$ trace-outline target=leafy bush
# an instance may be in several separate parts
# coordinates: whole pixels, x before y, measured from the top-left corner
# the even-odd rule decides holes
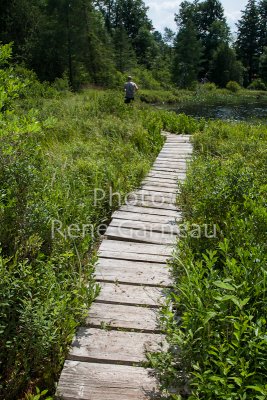
[[[201,90],[206,91],[215,91],[217,88],[215,84],[216,83],[212,83],[208,82],[209,83],[205,83],[200,86]]]
[[[226,86],[226,89],[234,93],[237,93],[241,88],[241,87],[239,83],[235,81],[229,81]]]
[[[266,195],[267,129],[261,126],[236,125],[219,122],[210,122],[201,133],[195,133],[194,144],[196,156],[191,163],[185,183],[181,185],[180,204],[183,209],[185,220],[190,226],[208,224],[212,234],[215,223],[217,233],[210,238],[202,233],[199,239],[189,233],[180,240],[172,266],[175,283],[175,289],[169,297],[169,303],[163,315],[163,320],[170,345],[170,351],[153,360],[161,371],[163,384],[166,389],[170,387],[186,388],[184,393],[180,391],[182,398],[199,399],[263,400],[267,398],[266,374],[267,356],[266,335],[267,331],[266,290],[267,259],[266,255],[267,231]],[[179,395],[172,395],[172,399],[181,399]]]
[[[160,90],[161,86],[160,82],[155,79],[152,72],[144,68],[138,67],[140,68],[137,68],[133,69],[132,73],[134,78],[134,80],[141,88],[145,89]]]
[[[252,90],[257,90],[266,91],[267,89],[267,88],[264,82],[260,79],[255,79],[247,88],[247,89]]]
[[[0,239],[2,250],[0,261],[0,296],[1,300],[0,321],[0,390],[4,400],[12,400],[16,398],[41,396],[45,387],[52,393],[69,345],[77,326],[83,318],[97,292],[97,288],[92,277],[95,250],[99,241],[98,228],[102,223],[108,223],[112,212],[118,205],[118,197],[113,198],[113,204],[109,200],[110,190],[121,193],[122,197],[139,184],[162,146],[161,121],[155,114],[149,115],[148,110],[125,106],[122,95],[115,92],[90,90],[78,95],[67,92],[63,93],[47,85],[42,86],[31,72],[21,69],[16,71],[6,64],[11,55],[11,46],[3,46],[0,52],[1,62],[6,65],[0,72],[1,123],[0,130]],[[94,188],[102,190],[106,195],[95,203]],[[53,220],[60,221],[61,231],[52,235]],[[75,236],[68,235],[68,230],[74,224]],[[92,230],[84,231],[82,226],[92,225]],[[41,388],[39,393],[33,395],[35,385]],[[55,83],[62,89],[62,81]]]

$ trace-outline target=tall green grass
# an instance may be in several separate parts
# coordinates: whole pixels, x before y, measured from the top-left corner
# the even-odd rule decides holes
[[[168,129],[180,134],[198,126],[192,118],[163,111],[159,112],[137,102],[133,105],[124,105],[124,92],[90,89],[76,94],[69,92],[65,80],[59,80],[52,86],[38,82],[34,74],[20,67],[13,68],[8,64],[11,53],[11,46],[1,46],[0,51],[0,131],[0,238],[1,248],[0,271],[0,398],[11,400],[18,398],[33,398],[35,393],[48,389],[52,394],[76,327],[83,321],[98,290],[93,278],[93,269],[100,237],[113,212],[119,205],[119,198],[116,194],[110,202],[110,193],[119,193],[122,198],[139,185],[165,141],[160,130]],[[95,201],[95,188],[105,195]],[[53,236],[53,223],[56,219],[55,228],[60,227]]]
[[[266,254],[267,224],[266,202],[267,194],[266,168],[267,162],[267,129],[263,126],[250,126],[246,124],[228,124],[217,121],[208,124],[203,132],[194,134],[193,140],[195,153],[179,198],[179,203],[183,210],[185,221],[189,224],[217,224],[217,238],[195,238],[189,234],[178,242],[175,259],[171,265],[175,284],[174,290],[169,297],[169,303],[163,314],[163,320],[170,346],[169,352],[160,356],[155,363],[161,372],[163,386],[172,399],[188,398],[192,400],[244,400],[267,399],[266,375],[267,371],[267,285],[267,258]]]
[[[80,230],[75,237],[56,235],[53,239],[51,229],[53,220],[60,220],[64,232],[73,224],[80,226],[90,224],[97,230],[98,225],[108,222],[112,212],[119,205],[117,196],[110,204],[108,195],[110,190],[126,194],[140,183],[160,149],[164,140],[161,134],[162,123],[160,118],[146,110],[125,106],[122,95],[115,92],[102,92],[90,91],[80,94],[62,93],[46,85],[42,87],[29,73],[23,80],[13,68],[6,65],[0,72],[1,113],[0,118],[0,240],[1,244],[0,271],[0,397],[6,400],[26,397],[31,399],[31,393],[36,393],[35,387],[46,388],[52,393],[77,325],[83,320],[98,290],[93,280],[93,266],[99,238],[90,231],[84,235]],[[102,189],[107,195],[94,205],[94,188]],[[5,46],[6,58],[3,62],[7,63],[9,49]]]

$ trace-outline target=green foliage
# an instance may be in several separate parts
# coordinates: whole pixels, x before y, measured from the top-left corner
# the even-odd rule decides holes
[[[201,91],[207,92],[211,92],[216,91],[217,88],[215,83],[213,83],[207,82],[200,86]]]
[[[46,396],[46,395],[48,391],[48,390],[39,391],[41,390],[37,387],[36,388],[36,394],[26,394],[25,400],[39,400],[45,396]],[[43,400],[52,400],[52,397],[45,397],[45,399]]]
[[[201,63],[202,70],[208,73],[209,67],[209,61],[212,57],[214,52],[217,50],[220,45],[229,43],[230,35],[230,31],[228,27],[221,2],[217,0],[206,0],[202,1],[197,1],[191,2],[187,1],[183,1],[180,6],[179,12],[176,16],[176,20],[179,28],[182,30],[187,26],[192,24],[195,27],[197,38],[201,43],[203,47]]]
[[[153,77],[153,73],[145,68],[140,67],[132,70],[132,74],[133,74],[135,80],[140,87],[140,88],[145,89],[160,90],[161,88],[161,83],[158,81]]]
[[[233,93],[237,93],[241,88],[240,84],[238,82],[234,81],[229,81],[226,85],[226,89]]]
[[[163,144],[161,133],[162,123],[156,112],[151,114],[146,109],[124,105],[123,92],[88,90],[76,96],[69,92],[59,92],[45,84],[43,90],[33,74],[23,69],[14,70],[7,66],[0,73],[0,91],[2,102],[0,137],[0,239],[2,251],[0,259],[0,295],[1,299],[0,322],[0,369],[1,393],[6,400],[21,398],[25,392],[28,396],[43,397],[44,392],[32,394],[35,385],[52,391],[76,328],[83,319],[98,290],[93,280],[94,255],[99,239],[98,227],[108,222],[112,213],[118,206],[118,196],[109,201],[110,191],[121,193],[122,198],[140,183]],[[6,62],[10,53],[10,47],[1,47],[2,63]],[[102,189],[106,196],[94,200],[94,188]],[[54,85],[66,88],[65,81]],[[53,226],[62,228],[53,231]]]
[[[237,25],[238,29],[237,38],[236,43],[235,43],[238,56],[247,70],[247,79],[246,86],[251,82],[254,76],[258,71],[258,65],[259,48],[258,44],[259,36],[259,11],[257,5],[256,0],[248,0],[248,2],[245,9],[242,13],[241,19],[239,20]]]
[[[259,63],[259,75],[262,80],[266,82],[267,82],[267,47],[264,47],[262,55],[260,56]]]
[[[237,81],[239,84],[243,84],[243,67],[241,63],[236,59],[236,55],[233,49],[230,48],[228,44],[221,44],[217,49],[213,55],[212,60],[210,66],[210,79],[216,84],[220,87],[225,87],[227,83],[231,80]]]
[[[208,123],[203,132],[194,134],[193,140],[195,151],[195,157],[190,165],[185,183],[180,188],[181,192],[179,199],[187,224],[208,224],[212,234],[215,223],[217,232],[213,238],[204,235],[199,239],[189,234],[180,240],[172,266],[175,283],[175,289],[169,297],[169,304],[164,311],[163,320],[171,347],[168,353],[152,360],[161,370],[163,386],[167,388],[181,387],[190,388],[190,395],[181,398],[213,400],[211,399],[262,400],[267,398],[266,376],[267,350],[266,343],[266,289],[266,260],[267,227],[266,198],[266,172],[267,128],[262,126],[251,126],[244,124],[229,124],[218,121]],[[174,399],[180,398],[174,395]]]
[[[160,111],[160,117],[163,124],[163,129],[169,132],[171,132],[179,134],[191,134],[197,131],[198,130],[203,130],[204,120],[199,121],[199,122],[195,120],[195,119],[184,114],[178,114],[174,112],[164,111]]]
[[[256,79],[251,82],[251,83],[247,88],[247,89],[252,90],[257,90],[266,91],[267,89],[267,88],[264,82],[260,79]]]
[[[196,81],[201,68],[200,68],[202,56],[202,45],[200,41],[197,36],[197,32],[193,23],[190,21],[179,31],[175,40],[175,53],[173,67],[173,81],[180,87],[184,88],[188,88],[192,83],[192,82]]]

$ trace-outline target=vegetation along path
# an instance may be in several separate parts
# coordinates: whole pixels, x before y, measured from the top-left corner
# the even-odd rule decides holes
[[[89,311],[87,326],[81,327],[78,331],[65,364],[59,381],[58,392],[64,399],[121,400],[157,398],[158,386],[152,370],[142,367],[147,351],[159,351],[164,345],[164,337],[161,333],[158,321],[158,310],[164,296],[164,292],[172,283],[166,267],[166,261],[171,256],[178,232],[179,213],[176,207],[177,179],[184,180],[186,172],[186,163],[192,151],[189,136],[183,135],[178,136],[166,133],[166,141],[150,172],[142,183],[141,189],[131,194],[127,203],[114,213],[99,251],[99,259],[96,268],[96,278],[101,286],[101,293]]]

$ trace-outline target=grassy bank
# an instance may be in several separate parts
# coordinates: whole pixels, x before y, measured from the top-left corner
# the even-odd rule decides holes
[[[203,133],[196,133],[193,138],[195,154],[179,197],[179,203],[183,210],[185,221],[189,225],[188,234],[178,242],[175,260],[171,265],[176,287],[169,297],[169,303],[163,315],[163,321],[170,345],[170,351],[160,356],[155,363],[161,372],[162,382],[172,399],[188,398],[194,400],[226,400],[256,399],[263,400],[267,398],[266,374],[267,370],[266,322],[267,318],[266,303],[266,275],[266,231],[267,224],[266,203],[267,128],[263,126],[250,126],[246,124],[230,124],[219,122],[207,123]],[[200,236],[196,227],[204,224],[209,224],[208,234],[213,235],[213,225],[216,225],[216,236],[208,238],[203,232]],[[186,388],[184,393],[178,390],[182,387]]]
[[[5,66],[0,75],[0,178],[1,186],[0,221],[0,239],[2,251],[0,261],[0,295],[1,299],[0,322],[0,398],[7,400],[31,398],[31,393],[35,393],[36,386],[53,393],[67,350],[77,327],[84,318],[97,292],[93,277],[93,266],[99,241],[99,233],[103,232],[112,212],[119,206],[118,196],[110,197],[110,193],[120,192],[122,198],[141,182],[163,144],[161,129],[166,129],[181,133],[197,129],[198,125],[190,118],[163,111],[159,113],[145,105],[137,104],[129,106],[124,104],[123,93],[112,91],[99,91],[91,89],[75,95],[68,91],[64,82],[59,80],[52,86],[39,83],[33,74],[21,69]],[[95,200],[95,188],[98,196]]]
[[[163,90],[145,90],[141,89],[139,95],[141,101],[152,104],[174,104],[182,106],[185,105],[199,105],[203,104],[208,105],[240,105],[250,103],[256,103],[267,104],[267,91],[260,91],[241,89],[236,92],[232,92],[226,89],[218,89],[212,84],[207,84],[205,85],[198,85],[192,90],[181,90],[175,89],[167,91]]]

